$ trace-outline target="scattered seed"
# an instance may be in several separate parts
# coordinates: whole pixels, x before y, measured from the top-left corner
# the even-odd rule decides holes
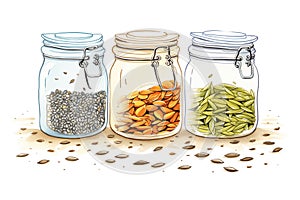
[[[70,143],[70,141],[66,140],[64,140],[60,142],[60,144],[65,145]]]
[[[116,158],[123,159],[129,157],[129,155],[125,154],[119,154],[115,156]]]
[[[249,142],[255,142],[257,140],[255,139],[250,139]]]
[[[232,167],[224,167],[225,170],[229,172],[237,172],[238,170],[236,168]]]
[[[21,153],[17,155],[15,156],[17,157],[25,157],[29,155],[28,153]]]
[[[170,152],[169,155],[175,155],[177,153],[173,152]]]
[[[270,134],[268,133],[263,134],[264,137],[270,136]]]
[[[195,148],[195,145],[189,145],[182,147],[183,149],[190,150]]]
[[[253,151],[254,150],[257,148],[250,148],[249,150]]]
[[[278,152],[282,150],[282,148],[281,147],[278,147],[274,148],[275,149],[271,152]]]
[[[133,148],[133,146],[128,146],[128,150],[129,149]]]
[[[75,79],[71,79],[69,83],[70,84],[74,83],[75,81]]]
[[[37,131],[30,132],[32,133],[30,134],[34,135],[38,133]]]
[[[165,165],[165,163],[161,162],[157,162],[159,163],[156,163],[152,165],[151,166],[151,167],[156,168],[157,168],[161,167]]]
[[[238,144],[239,142],[239,140],[234,140],[229,142],[232,144]]]
[[[62,73],[66,75],[67,73],[68,72],[64,72]]]
[[[162,149],[164,147],[162,146],[158,146],[152,151],[158,151]]]
[[[217,164],[221,164],[225,162],[223,161],[221,161],[223,160],[216,158],[218,159],[213,159],[210,161]]]
[[[280,127],[276,127],[276,128],[273,129],[275,130],[280,130]]]
[[[67,161],[75,161],[80,160],[76,157],[72,156],[69,156],[65,158]]]
[[[187,170],[191,168],[191,166],[189,165],[181,165],[183,166],[179,166],[178,169],[183,170]]]
[[[225,157],[229,158],[233,158],[238,157],[241,155],[237,153],[228,153],[224,155],[226,156]]]
[[[116,136],[114,134],[110,134],[106,136],[109,138],[114,138]]]
[[[186,141],[185,144],[189,144],[190,142],[191,141]]]
[[[46,140],[42,139],[38,139],[35,141],[40,142],[44,142]]]
[[[211,74],[207,77],[210,78],[214,75],[212,74]]]
[[[104,155],[108,153],[108,151],[104,150],[100,151],[99,151],[95,154],[98,155]]]
[[[117,144],[121,144],[123,142],[120,140],[115,140],[114,143]]]
[[[97,145],[99,143],[97,142],[92,142],[91,145]]]
[[[41,159],[43,160],[38,161],[37,164],[45,164],[49,162],[49,160],[45,159]]]
[[[250,161],[254,159],[251,157],[245,157],[239,160],[242,161]]]
[[[80,146],[82,145],[78,143],[77,145],[76,143],[76,146]]]
[[[209,153],[205,152],[201,152],[194,155],[198,158],[205,157],[209,156]]]
[[[20,128],[20,130],[24,131],[28,129],[26,128]]]
[[[70,152],[74,152],[76,151],[72,149],[70,150],[68,151]]]
[[[260,155],[264,155],[264,153],[260,153]]]
[[[149,162],[144,160],[140,160],[133,163],[135,165],[142,165],[149,164]]]
[[[268,165],[268,163],[264,163],[264,165]]]
[[[50,152],[54,152],[54,150],[53,149],[49,149],[46,151]]]
[[[249,165],[248,167],[247,165],[247,168],[251,168],[253,167]]]
[[[208,146],[207,150],[213,150],[213,148],[209,147]]]
[[[114,163],[116,161],[113,159],[108,159],[106,160],[105,161],[105,162],[110,163]]]
[[[270,141],[267,141],[263,142],[263,144],[268,145],[274,145],[276,143],[271,141]]]

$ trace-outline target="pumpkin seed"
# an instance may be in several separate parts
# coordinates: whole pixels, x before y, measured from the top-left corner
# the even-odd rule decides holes
[[[237,172],[238,170],[236,168],[232,167],[224,167],[225,170],[231,172]]]

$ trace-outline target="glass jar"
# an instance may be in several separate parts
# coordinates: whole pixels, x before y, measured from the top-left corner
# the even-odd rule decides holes
[[[112,48],[115,55],[115,61],[110,72],[110,103],[110,125],[113,131],[120,135],[130,138],[137,139],[150,139],[167,137],[178,133],[181,127],[180,112],[182,76],[178,61],[178,57],[179,47],[177,46],[179,34],[156,30],[137,30],[129,32],[115,35],[115,39],[116,45]]]
[[[43,64],[40,70],[39,79],[39,90],[40,126],[41,130],[49,135],[64,138],[79,138],[94,135],[104,130],[107,124],[107,98],[108,86],[107,73],[103,63],[104,48],[102,47],[103,43],[103,38],[101,34],[96,34],[76,32],[64,32],[62,33],[50,33],[42,34],[43,42],[43,46],[41,50],[43,54],[44,60]]]
[[[256,36],[238,32],[214,31],[196,32],[191,33],[192,38],[192,44],[189,48],[190,60],[185,72],[186,85],[185,86],[185,95],[186,105],[185,110],[186,114],[185,121],[186,129],[193,134],[206,137],[221,138],[233,138],[247,135],[253,132],[256,128],[258,121],[258,108],[257,104],[258,84],[258,72],[254,62],[255,52],[253,43],[257,40]]]

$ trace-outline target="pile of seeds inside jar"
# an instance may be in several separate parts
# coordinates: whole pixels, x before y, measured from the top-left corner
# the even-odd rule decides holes
[[[62,91],[57,89],[55,91],[50,93],[47,97],[48,102],[47,109],[47,123],[50,129],[57,132],[64,134],[73,135],[89,133],[96,131],[104,125],[105,120],[106,98],[106,91],[101,91],[94,93],[75,92],[71,92],[66,90]]]
[[[163,134],[168,133],[174,130],[178,125],[180,121],[180,88],[178,83],[176,89],[172,91],[162,91],[160,86],[156,85],[144,90],[134,91],[125,97],[121,99],[120,103],[118,106],[118,112],[117,121],[115,125],[118,131],[127,133],[132,134],[140,135]],[[174,81],[164,81],[162,85],[164,89],[169,89],[174,87]]]
[[[230,84],[223,83],[218,85],[214,85],[210,83],[203,88],[196,89],[194,92],[195,96],[193,101],[192,110],[195,115],[195,120],[193,120],[192,125],[197,127],[197,130],[208,135],[220,135],[229,136],[241,134],[243,131],[250,130],[253,128],[256,119],[255,114],[255,96],[252,90],[248,91],[240,87],[235,86]]]

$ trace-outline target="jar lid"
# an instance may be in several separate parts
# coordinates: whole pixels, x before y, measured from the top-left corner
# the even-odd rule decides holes
[[[203,47],[223,48],[226,49],[238,49],[242,46],[248,45],[253,43],[253,42],[257,41],[258,37],[254,35],[248,35],[244,33],[240,32],[228,31],[212,30],[208,30],[210,31],[198,32],[191,32],[191,36],[193,37],[193,45]]]
[[[90,47],[98,46],[102,46],[103,44],[103,38],[102,34],[96,34],[81,32],[60,32],[58,33],[46,33],[41,35],[41,36],[44,40],[43,42],[45,46],[53,47],[61,49],[76,49],[74,50],[80,49],[84,49]]]
[[[177,33],[168,32],[159,30],[154,30],[149,29],[145,30],[136,30],[125,33],[116,34],[115,37],[116,46],[121,47],[119,48],[135,49],[139,50],[146,49],[144,50],[151,49],[155,49],[156,47],[165,46],[169,46],[169,47],[177,45],[179,36]]]

